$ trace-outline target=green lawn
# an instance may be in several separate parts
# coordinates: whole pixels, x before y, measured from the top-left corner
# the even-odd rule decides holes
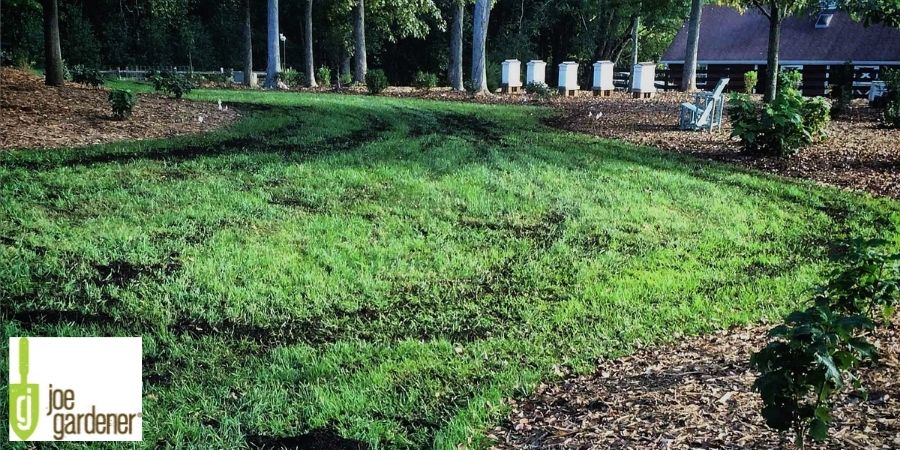
[[[526,395],[537,381],[554,379],[559,370],[589,371],[598,358],[622,355],[640,343],[653,343],[778,316],[807,297],[849,238],[876,236],[890,231],[899,203],[769,177],[621,143],[556,131],[541,124],[549,110],[350,96],[200,90],[191,98],[258,103],[243,107],[253,113],[231,129],[206,136],[46,151],[25,150],[0,153],[0,309],[5,335],[142,335],[145,361],[144,448],[241,448],[249,443],[327,430],[383,448],[484,446],[486,431],[503,417],[503,397]],[[3,338],[0,358],[6,375],[7,341]]]

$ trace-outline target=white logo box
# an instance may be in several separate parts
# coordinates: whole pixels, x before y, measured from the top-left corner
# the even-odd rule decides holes
[[[27,337],[28,357],[27,383],[37,385],[38,415],[36,426],[26,440],[31,441],[142,441],[142,339],[138,337],[117,338],[109,337]],[[9,369],[10,401],[27,408],[29,401],[14,398],[12,386],[22,383],[20,371],[20,337],[10,337],[9,342]],[[14,421],[23,426],[30,425],[28,411],[17,411],[15,416],[9,416],[9,439],[17,442],[22,440],[14,430]],[[51,385],[56,408],[51,412]]]

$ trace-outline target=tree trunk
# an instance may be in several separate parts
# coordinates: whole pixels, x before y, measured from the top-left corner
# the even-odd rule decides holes
[[[44,36],[45,72],[45,84],[52,86],[62,86],[64,83],[64,71],[61,52],[57,0],[44,0],[43,4],[44,16],[44,22],[43,26]]]
[[[277,89],[278,85],[278,74],[280,71],[280,40],[279,21],[278,0],[268,0],[267,49],[268,54],[267,63],[267,68],[266,87],[270,89]]]
[[[476,95],[488,93],[486,69],[486,48],[487,28],[490,14],[491,0],[476,0],[473,28],[472,74],[472,84]]]
[[[244,0],[244,62],[243,66],[244,76],[244,85],[252,87],[255,87],[256,81],[253,75],[252,41],[251,17],[250,0]]]
[[[307,77],[307,83],[309,87],[317,87],[318,85],[315,78],[315,72],[313,56],[313,39],[312,24],[313,0],[307,0],[305,15],[305,61]]]
[[[639,60],[639,33],[641,17],[640,16],[636,16],[633,21],[632,28],[632,35],[631,39],[632,41],[631,64],[629,75],[629,81],[628,90],[631,91],[633,84],[634,66],[638,64]]]
[[[768,50],[767,65],[767,83],[765,91],[764,100],[766,103],[773,101],[777,93],[777,87],[780,61],[779,63],[781,29],[783,19],[782,15],[782,11],[775,0],[770,0],[770,24]]]
[[[354,28],[353,32],[354,36],[354,58],[355,62],[354,73],[354,81],[358,83],[365,83],[365,79],[367,71],[366,42],[365,41],[365,9],[364,0],[358,0],[358,4],[354,11]]]
[[[699,44],[701,16],[702,16],[703,0],[692,0],[690,17],[688,31],[688,37],[683,72],[682,83],[681,87],[684,92],[691,92],[697,90],[697,65]]]
[[[463,25],[465,10],[465,3],[461,0],[456,0],[454,6],[454,13],[453,22],[451,30],[451,58],[449,80],[451,88],[456,91],[460,91],[464,90],[463,71]]]

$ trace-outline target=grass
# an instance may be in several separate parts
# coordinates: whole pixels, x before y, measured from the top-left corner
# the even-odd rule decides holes
[[[504,397],[526,395],[538,381],[556,379],[561,371],[589,372],[598,359],[625,354],[635,347],[781,315],[807,297],[848,239],[887,234],[898,203],[784,180],[620,143],[556,131],[541,124],[547,110],[351,96],[197,90],[190,98],[244,103],[251,115],[232,128],[205,136],[46,151],[25,150],[0,153],[0,314],[6,335],[142,335],[145,344],[144,448],[242,448],[252,444],[290,444],[332,433],[380,448],[475,448],[487,445],[486,432],[502,418]],[[87,444],[67,444],[58,448],[88,448]]]

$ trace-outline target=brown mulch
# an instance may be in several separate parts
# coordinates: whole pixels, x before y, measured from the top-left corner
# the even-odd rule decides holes
[[[857,101],[846,116],[833,121],[828,128],[828,139],[800,151],[797,155],[787,158],[767,157],[743,153],[737,142],[730,138],[730,125],[726,122],[722,130],[713,133],[680,131],[677,127],[679,104],[689,99],[689,94],[664,93],[651,100],[635,100],[618,94],[610,99],[581,99],[559,105],[564,113],[553,123],[565,129],[657,147],[669,151],[688,154],[707,159],[727,162],[784,176],[808,179],[816,182],[900,199],[900,130],[883,128],[879,120],[879,111],[866,107],[864,102]]]
[[[764,346],[766,327],[756,326],[724,331],[708,336],[691,338],[670,346],[645,348],[630,356],[602,362],[594,374],[565,380],[551,385],[541,384],[532,398],[524,400],[508,400],[513,410],[508,419],[491,433],[496,449],[766,449],[793,448],[791,438],[766,427],[759,413],[760,397],[750,389],[756,375],[747,367],[750,353]],[[900,449],[900,325],[877,331],[872,340],[879,348],[881,359],[878,365],[862,369],[862,383],[870,389],[868,401],[847,389],[838,395],[828,442],[810,445],[810,449]]]
[[[172,99],[153,94],[139,94],[139,99],[131,118],[125,121],[112,120],[106,89],[83,88],[71,83],[63,87],[47,87],[42,79],[30,73],[10,68],[1,68],[0,73],[0,149],[19,148],[47,148],[80,146],[122,140],[137,140],[206,132],[232,124],[239,118],[240,113],[232,108],[220,110],[217,104]]]

